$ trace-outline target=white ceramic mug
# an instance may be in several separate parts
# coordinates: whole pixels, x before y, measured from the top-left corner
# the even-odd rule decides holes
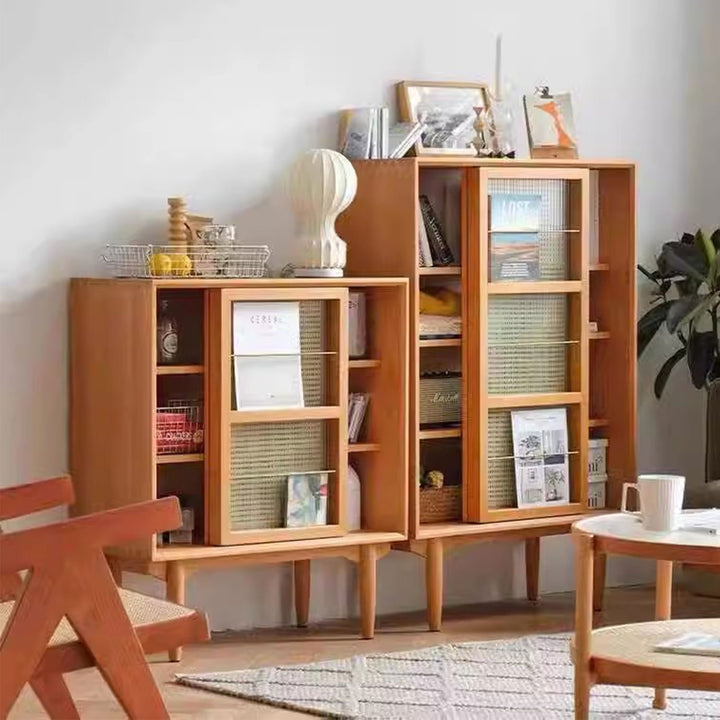
[[[629,489],[635,489],[639,496],[639,514],[646,530],[657,532],[669,532],[678,528],[683,502],[685,480],[684,476],[658,474],[639,475],[637,483],[624,483],[622,492],[621,511],[630,514],[638,514],[627,510],[627,497]]]

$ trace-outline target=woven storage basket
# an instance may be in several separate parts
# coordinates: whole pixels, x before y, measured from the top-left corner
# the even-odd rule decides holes
[[[421,523],[428,523],[443,522],[461,519],[462,515],[462,485],[455,485],[438,488],[421,488],[419,492],[420,500],[419,514]]]
[[[419,397],[418,412],[420,425],[435,424],[452,424],[461,422],[461,377],[459,373],[433,373],[420,376],[419,385]]]

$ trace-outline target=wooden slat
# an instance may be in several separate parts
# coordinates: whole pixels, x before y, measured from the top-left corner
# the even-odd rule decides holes
[[[363,369],[376,368],[380,366],[380,359],[355,359],[353,360],[349,360],[348,365],[348,369]]]
[[[601,340],[610,338],[610,331],[598,331],[589,333],[589,340]]]
[[[432,267],[420,267],[418,271],[419,275],[424,276],[444,276],[461,275],[462,270],[461,266],[434,266]]]
[[[184,454],[165,454],[167,455],[158,454],[156,460],[157,464],[175,464],[199,462],[203,462],[205,457],[203,453],[186,453]]]
[[[589,266],[589,272],[606,272],[610,270],[610,263],[594,263]]]
[[[179,375],[200,374],[204,373],[204,365],[165,365],[163,366],[157,366],[156,371],[156,375]]]
[[[493,409],[501,408],[534,407],[542,407],[558,405],[567,405],[578,404],[583,401],[583,397],[582,392],[563,392],[559,393],[538,393],[507,395],[488,395],[487,400],[487,407]]]
[[[449,438],[462,437],[462,428],[456,428],[421,429],[419,432],[419,440],[428,440]]]
[[[348,453],[356,453],[377,452],[381,447],[380,443],[363,442],[361,443],[348,443]]]
[[[342,410],[340,406],[319,406],[311,407],[275,409],[229,411],[228,420],[230,424],[277,422],[288,422],[292,421],[336,419],[341,418]]]
[[[604,418],[590,418],[588,424],[590,428],[605,427],[609,425],[609,421]]]
[[[550,293],[554,294],[565,293],[580,293],[583,289],[583,285],[581,281],[569,280],[567,281],[544,281],[522,282],[491,282],[487,284],[487,293],[491,295],[543,294]]]
[[[458,347],[462,346],[462,338],[439,338],[437,339],[423,339],[419,340],[419,347],[422,348],[447,347]]]

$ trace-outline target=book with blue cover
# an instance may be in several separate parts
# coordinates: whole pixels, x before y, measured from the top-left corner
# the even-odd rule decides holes
[[[539,259],[539,236],[541,195],[510,193],[499,193],[490,195],[490,281],[531,281],[538,280],[540,276]]]

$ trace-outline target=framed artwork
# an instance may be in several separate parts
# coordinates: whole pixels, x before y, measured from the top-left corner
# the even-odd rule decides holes
[[[328,473],[308,473],[304,474],[290,474],[287,479],[286,528],[296,528],[327,524],[328,478]]]
[[[416,155],[476,155],[476,150],[471,144],[476,134],[473,125],[477,116],[474,108],[481,107],[487,110],[489,106],[488,89],[484,83],[416,81],[404,81],[397,84],[400,119],[405,122],[420,122],[425,126],[421,136],[415,144]]]
[[[529,147],[531,157],[544,159],[551,158],[578,158],[576,135],[572,109],[571,97],[569,93],[550,94],[548,87],[542,86],[532,95],[523,96]]]

